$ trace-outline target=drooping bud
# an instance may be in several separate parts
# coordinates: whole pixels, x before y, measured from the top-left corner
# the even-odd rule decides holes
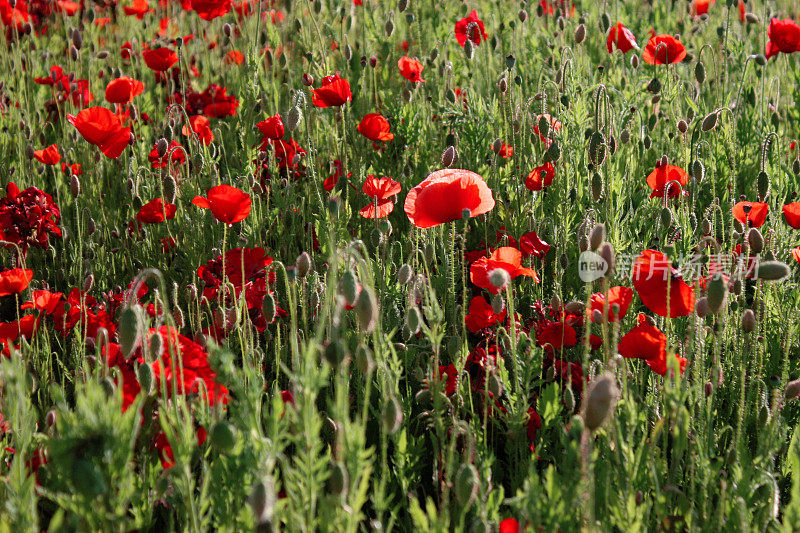
[[[590,234],[590,248],[593,250],[597,250],[600,246],[606,239],[606,230],[605,225],[601,223],[594,226]]]
[[[344,296],[347,304],[351,306],[355,305],[358,295],[358,285],[355,274],[352,270],[347,270],[341,277],[339,281],[340,290]]]
[[[750,228],[747,233],[747,239],[750,249],[752,253],[758,254],[762,252],[764,247],[764,238],[760,231],[756,228]]]
[[[411,279],[413,275],[413,269],[408,263],[404,263],[399,269],[397,274],[398,278],[398,282],[402,285],[406,285]]]
[[[595,379],[590,385],[585,397],[582,411],[585,427],[591,432],[595,431],[612,415],[618,400],[621,395],[616,383],[616,379],[612,373],[606,371]]]
[[[296,130],[303,118],[302,110],[296,105],[290,108],[287,114],[287,118],[285,124],[286,129],[290,132],[292,132]]]
[[[800,396],[800,379],[795,379],[797,380],[789,381],[787,384],[784,391],[784,398],[788,401],[792,400]]]
[[[574,35],[575,43],[580,44],[585,41],[586,35],[586,28],[585,24],[579,24],[576,29]]]
[[[703,132],[707,132],[711,130],[716,126],[718,119],[718,111],[712,111],[705,116],[701,124],[701,128]]]
[[[118,330],[117,330],[120,347],[125,358],[129,358],[142,343],[145,328],[144,323],[143,314],[139,305],[135,304],[124,309],[120,315]]]

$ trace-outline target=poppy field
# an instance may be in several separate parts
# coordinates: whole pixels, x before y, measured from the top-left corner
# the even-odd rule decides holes
[[[798,531],[800,524],[800,5],[790,0],[539,1],[528,0],[0,0],[0,531],[31,531]]]

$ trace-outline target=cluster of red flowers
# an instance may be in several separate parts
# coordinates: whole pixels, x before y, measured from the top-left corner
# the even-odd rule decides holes
[[[24,255],[30,246],[44,248],[48,246],[50,237],[59,238],[63,235],[59,225],[60,219],[60,211],[50,195],[35,187],[30,187],[22,191],[12,182],[6,186],[6,195],[0,202],[0,240],[6,241],[8,246],[17,245]]]

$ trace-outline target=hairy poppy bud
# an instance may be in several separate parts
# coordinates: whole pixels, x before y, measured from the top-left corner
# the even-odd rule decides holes
[[[568,302],[565,306],[565,311],[570,314],[578,315],[579,316],[583,314],[586,306],[584,302],[577,300]]]
[[[764,238],[760,231],[756,228],[750,228],[747,233],[747,240],[750,248],[753,253],[758,254],[762,252],[764,247]]]
[[[554,163],[560,160],[561,154],[559,143],[557,141],[553,141],[546,151],[544,157],[544,163]]]
[[[716,126],[718,118],[718,112],[714,111],[707,114],[702,121],[701,126],[702,131],[707,132],[711,130]]]
[[[387,37],[391,37],[394,32],[395,28],[395,26],[394,22],[392,18],[388,18],[385,23],[384,27],[385,31]]]
[[[351,60],[353,56],[353,52],[352,48],[349,43],[344,47],[343,51],[343,55],[346,61],[350,61]],[[299,20],[301,19],[297,19],[295,20]]]
[[[449,168],[457,161],[458,157],[458,153],[457,149],[453,146],[448,146],[442,154],[441,159],[442,166],[445,168]]]
[[[671,227],[673,218],[672,212],[669,207],[664,207],[661,211],[659,216],[662,227],[667,228]]]
[[[404,263],[398,270],[398,282],[402,285],[406,285],[410,281],[413,274],[413,269],[408,263]]]
[[[403,421],[403,409],[400,403],[394,395],[390,395],[383,408],[382,415],[382,421],[384,430],[387,434],[392,435],[398,431]]]
[[[583,410],[583,418],[586,428],[591,432],[596,431],[612,414],[620,395],[614,375],[609,372],[605,372],[591,382],[585,396]]]
[[[414,304],[407,309],[405,320],[405,324],[411,332],[411,333],[416,335],[420,331],[422,324],[422,317],[420,311]]]
[[[678,121],[677,128],[681,133],[686,133],[688,129],[688,123],[683,119],[682,119]]]
[[[778,261],[764,261],[759,263],[756,268],[757,278],[762,280],[773,281],[782,280],[790,274],[790,270],[787,264]]]
[[[590,248],[593,250],[597,250],[606,238],[606,230],[605,225],[601,223],[594,226],[590,234]]]
[[[255,482],[248,498],[248,502],[254,514],[255,520],[258,525],[265,525],[272,522],[274,514],[274,507],[277,500],[273,481],[269,477]]]
[[[632,68],[637,69],[639,65],[640,61],[639,56],[635,54],[631,57],[630,63]]]
[[[287,115],[287,119],[285,123],[285,126],[288,131],[292,132],[296,130],[303,118],[302,110],[296,105],[290,108]]]
[[[510,276],[507,270],[501,268],[497,268],[492,270],[489,274],[489,280],[491,284],[495,287],[499,289],[504,289],[510,282]]]
[[[479,481],[477,472],[475,468],[472,464],[462,464],[456,475],[455,486],[456,500],[464,507],[470,507],[476,499],[479,485]]]
[[[468,208],[464,208],[462,211],[462,218],[463,220],[467,220],[471,218],[472,216],[472,210]]]
[[[296,263],[297,273],[300,278],[304,278],[308,273],[311,267],[311,259],[310,255],[306,252],[302,252],[296,259]]]
[[[237,439],[235,427],[223,420],[214,425],[211,431],[210,440],[211,444],[221,452],[226,453],[230,451],[234,448]]]
[[[277,309],[277,305],[273,296],[272,293],[267,293],[264,297],[262,303],[262,312],[268,324],[274,320],[276,313]]]
[[[502,148],[502,141],[498,138],[499,139],[495,139],[492,146],[492,150],[496,153],[498,153]]]
[[[309,87],[309,86],[313,86],[314,82],[314,78],[312,74],[304,73],[301,78],[301,81],[303,85]]]
[[[502,313],[505,308],[505,302],[501,294],[497,293],[497,294],[493,295],[491,303],[493,311],[496,315]]]
[[[352,270],[348,270],[343,274],[339,280],[339,287],[342,294],[343,294],[348,305],[355,305],[358,295],[358,286],[354,272]]]
[[[695,66],[694,74],[696,80],[698,84],[702,84],[705,80],[706,76],[705,68],[703,63],[698,61]]]
[[[471,39],[467,39],[463,48],[465,56],[467,60],[472,60],[475,52],[474,45]]]
[[[77,175],[72,175],[70,179],[70,194],[74,197],[72,198],[77,198],[81,193],[81,186],[80,181]]]
[[[574,411],[576,403],[575,397],[571,387],[565,387],[563,395],[563,401],[566,408],[569,413],[571,413]]]
[[[647,89],[650,93],[657,94],[659,93],[662,87],[662,84],[658,78],[656,77],[651,80],[648,84]]]
[[[690,171],[694,179],[698,182],[704,181],[705,173],[705,166],[701,160],[694,160],[690,165]]]
[[[586,35],[586,26],[583,24],[579,24],[576,29],[574,35],[575,43],[580,44],[585,41]]]
[[[163,137],[158,139],[155,146],[157,154],[159,158],[163,158],[165,156],[168,149],[168,142],[166,138]]]
[[[123,356],[127,358],[131,356],[134,352],[141,344],[145,326],[141,307],[137,304],[124,309],[120,315],[117,333],[120,346]]]
[[[501,93],[504,94],[507,92],[508,88],[508,84],[507,80],[504,75],[499,81],[498,84],[498,88]]]
[[[792,400],[800,396],[800,379],[796,379],[787,383],[784,392],[784,396],[787,401]]]
[[[746,333],[753,332],[756,328],[756,318],[754,312],[750,309],[746,309],[742,315],[742,330]]]
[[[373,293],[372,289],[368,287],[363,287],[356,302],[355,309],[360,327],[367,333],[371,333],[376,324],[378,315],[378,304]]]
[[[746,14],[745,12],[745,19],[747,23],[752,24],[758,24],[760,21],[759,16],[751,12],[747,12]]]
[[[725,282],[721,275],[717,275],[708,283],[707,296],[707,303],[709,311],[714,314],[718,314],[725,305],[727,294],[727,287]]]
[[[607,270],[604,276],[610,276],[615,268],[615,261],[616,257],[614,248],[612,244],[608,242],[603,242],[597,251],[598,255],[604,260],[607,265]]]
[[[605,161],[606,155],[606,141],[604,136],[600,131],[596,131],[591,134],[589,145],[589,157],[591,162],[596,166],[600,166]]]
[[[769,191],[770,186],[770,182],[769,175],[764,171],[760,171],[757,177],[757,187],[759,198],[762,202],[765,200]]]

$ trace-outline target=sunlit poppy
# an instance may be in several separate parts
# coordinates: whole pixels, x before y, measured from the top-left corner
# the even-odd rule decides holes
[[[67,114],[67,121],[74,126],[86,141],[99,147],[103,154],[112,159],[117,159],[129,144],[131,132],[130,128],[123,127],[118,116],[109,110],[101,107],[93,107],[81,110],[77,115]]]
[[[685,48],[681,42],[671,35],[665,34],[653,36],[648,42],[646,47],[642,55],[642,59],[647,63],[653,65],[661,65],[681,62],[686,57],[687,53]]]
[[[340,78],[338,74],[324,77],[322,80],[321,86],[317,89],[312,90],[312,103],[317,107],[323,108],[340,106],[352,100],[352,94],[349,83],[346,79]]]
[[[608,322],[616,322],[624,318],[631,303],[633,298],[633,290],[627,287],[621,286],[609,287],[607,300],[605,294],[601,292],[593,294],[590,299],[590,305],[592,313],[596,310],[601,312],[605,316],[607,312]]]
[[[501,269],[506,270],[512,280],[520,276],[531,277],[536,283],[540,282],[537,274],[533,269],[522,266],[522,254],[518,249],[511,247],[500,247],[492,253],[490,257],[483,257],[472,263],[470,267],[470,279],[472,283],[481,288],[485,289],[494,294],[500,292],[501,288],[492,284],[490,280],[490,273],[496,269]]]
[[[780,20],[776,18],[772,18],[768,28],[768,34],[769,40],[766,45],[765,54],[768,59],[780,53],[791,53],[800,51],[800,26],[794,20],[790,19]]]
[[[195,196],[191,203],[201,208],[211,210],[213,216],[219,221],[228,224],[232,224],[244,220],[250,214],[251,208],[251,196],[239,189],[226,184],[222,184],[209,189],[206,197]]]
[[[621,23],[619,22],[610,28],[606,44],[608,53],[612,53],[614,46],[624,54],[632,50],[639,48],[636,41],[635,37],[631,31]]]
[[[620,340],[618,347],[619,354],[627,358],[635,358],[643,360],[652,370],[660,375],[666,376],[668,365],[667,340],[666,335],[654,326],[649,324],[644,315],[640,314],[637,319],[638,324]],[[675,358],[681,373],[683,373],[687,362],[683,357],[670,353],[669,355]]]
[[[651,197],[656,197],[663,198],[666,192],[670,198],[678,196],[683,192],[683,188],[688,182],[689,176],[685,170],[675,165],[659,165],[647,176],[647,184],[652,190]],[[664,190],[669,185],[669,192]]]
[[[475,44],[478,45],[483,41],[485,41],[488,37],[485,31],[484,24],[478,17],[477,13],[474,9],[468,16],[461,19],[455,24],[455,36],[460,46],[464,46],[468,38]]]
[[[31,269],[14,268],[0,272],[0,297],[9,295],[18,294],[25,290],[33,277],[33,272]]]
[[[394,134],[390,132],[390,125],[387,119],[379,113],[369,113],[363,117],[357,128],[363,136],[372,141],[390,141],[394,138]]]
[[[693,289],[683,279],[678,269],[674,268],[669,258],[661,252],[649,249],[643,251],[634,262],[633,273],[633,285],[643,303],[653,312],[661,316],[673,318],[688,315],[694,310],[695,298]]]
[[[377,178],[372,175],[368,175],[363,185],[362,190],[370,199],[370,203],[360,210],[360,215],[369,219],[386,217],[393,211],[394,203],[392,198],[401,192],[401,185],[389,177]]]
[[[407,57],[401,57],[397,64],[401,74],[403,77],[412,82],[424,82],[425,80],[421,78],[421,73],[424,67],[418,60]]]
[[[162,198],[155,198],[141,207],[136,216],[137,220],[144,224],[152,224],[161,223],[167,220],[174,219],[177,209],[174,204],[165,204]]]
[[[769,206],[765,203],[759,202],[741,201],[734,205],[732,209],[732,213],[735,218],[745,226],[758,228],[762,226],[765,221],[769,211]]]
[[[57,144],[53,144],[45,148],[34,151],[34,158],[44,164],[49,165],[54,165],[58,163],[61,159],[61,155],[58,148]]]
[[[452,221],[461,219],[465,216],[474,217],[490,211],[494,208],[495,202],[491,190],[480,175],[465,169],[442,169],[432,173],[408,193],[404,206],[404,210],[412,224],[420,228],[428,228]]]

